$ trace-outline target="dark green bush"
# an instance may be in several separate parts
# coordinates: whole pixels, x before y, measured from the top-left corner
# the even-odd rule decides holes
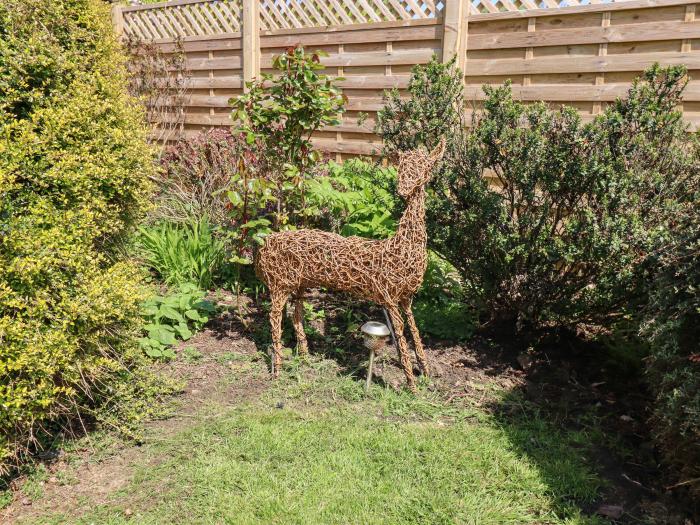
[[[696,207],[700,199],[700,179],[696,177],[694,186],[694,198],[689,200],[688,209],[680,213],[668,241],[661,242],[653,253],[653,271],[651,275],[649,299],[645,309],[646,319],[640,334],[650,340],[650,353],[646,360],[646,373],[649,386],[655,397],[652,422],[652,429],[666,462],[674,469],[679,481],[696,480],[692,483],[678,488],[688,490],[695,499],[700,498],[700,485],[696,482],[700,475],[700,344],[700,232],[700,215]]]
[[[397,151],[404,151],[423,146],[431,150],[437,145],[441,137],[448,136],[459,127],[464,102],[463,95],[462,73],[455,65],[455,59],[443,64],[434,56],[426,66],[417,65],[413,69],[408,88],[409,98],[403,97],[397,88],[385,94],[385,105],[377,114],[377,132],[384,140],[384,153],[388,156]]]
[[[465,340],[472,336],[476,326],[477,316],[474,307],[465,301],[463,284],[459,274],[454,267],[435,252],[428,251],[428,264],[422,285],[417,294],[413,306],[414,315],[422,333],[446,340]]]
[[[4,472],[56,419],[67,414],[86,413],[120,426],[147,410],[152,385],[143,371],[134,367],[142,355],[135,341],[139,331],[138,305],[143,295],[137,269],[119,258],[121,241],[129,234],[147,202],[149,190],[148,178],[155,171],[141,112],[126,94],[122,55],[112,31],[107,4],[97,0],[5,0],[0,3],[0,221],[0,472]]]
[[[428,208],[429,243],[462,273],[471,300],[481,304],[492,320],[526,326],[569,325],[584,321],[603,321],[639,296],[643,282],[639,265],[671,219],[688,180],[699,167],[695,138],[688,133],[677,108],[687,79],[684,67],[663,69],[655,66],[633,85],[627,97],[610,106],[590,124],[583,124],[574,108],[551,109],[543,103],[528,105],[513,101],[509,86],[484,88],[488,97],[483,111],[477,115],[471,128],[456,136],[433,186]]]

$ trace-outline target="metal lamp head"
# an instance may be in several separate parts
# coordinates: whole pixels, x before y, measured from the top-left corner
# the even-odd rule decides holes
[[[364,344],[368,349],[376,351],[384,347],[390,334],[389,328],[383,323],[372,321],[370,321],[361,326],[361,331],[363,335]]]

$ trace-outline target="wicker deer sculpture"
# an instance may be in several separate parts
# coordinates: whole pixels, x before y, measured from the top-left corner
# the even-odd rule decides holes
[[[256,274],[267,284],[271,298],[270,319],[274,353],[272,367],[273,373],[277,377],[281,364],[282,336],[282,317],[287,300],[291,294],[294,304],[293,324],[297,340],[297,350],[301,356],[309,352],[303,325],[303,295],[306,288],[321,287],[347,292],[359,298],[374,302],[386,308],[395,330],[399,357],[409,388],[415,391],[415,380],[404,331],[404,322],[400,311],[405,313],[414,344],[419,367],[423,375],[429,374],[428,363],[411,308],[414,294],[420,286],[427,266],[425,212],[425,185],[430,179],[434,165],[442,157],[445,147],[443,141],[430,153],[423,149],[399,153],[398,192],[406,201],[406,208],[400,220],[396,235],[386,240],[373,240],[357,237],[346,237],[323,231],[306,229],[270,234],[256,257]]]

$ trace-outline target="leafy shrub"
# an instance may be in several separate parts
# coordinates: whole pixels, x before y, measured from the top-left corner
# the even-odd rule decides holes
[[[383,139],[385,152],[387,156],[397,151],[404,151],[423,146],[431,150],[437,145],[441,137],[449,137],[453,131],[459,127],[464,102],[463,95],[462,73],[456,66],[454,57],[449,63],[441,63],[435,55],[426,66],[418,65],[414,66],[408,88],[409,98],[404,97],[397,88],[385,94],[385,106],[377,113],[377,132]]]
[[[484,88],[488,98],[483,112],[475,118],[472,130],[464,130],[454,142],[433,187],[428,207],[429,243],[459,269],[471,298],[484,305],[493,320],[515,322],[520,326],[602,321],[639,295],[642,278],[638,265],[673,215],[687,180],[699,168],[695,138],[686,132],[681,113],[677,109],[687,78],[683,67],[663,69],[655,66],[633,85],[626,99],[619,100],[589,124],[583,124],[574,108],[549,109],[545,104],[524,105],[513,100],[509,86]]]
[[[473,333],[476,326],[476,315],[473,307],[469,306],[465,300],[462,281],[457,270],[437,253],[428,251],[428,264],[422,285],[417,294],[414,303],[413,309],[416,321],[422,333],[428,334],[446,340],[467,340]]]
[[[274,230],[290,225],[303,224],[306,214],[305,207],[305,182],[310,170],[320,160],[320,155],[313,147],[310,137],[317,130],[326,125],[336,125],[340,123],[339,116],[343,113],[345,100],[335,85],[336,81],[318,72],[324,68],[320,63],[320,52],[309,54],[299,47],[289,47],[286,52],[273,58],[273,67],[278,70],[278,75],[263,74],[261,79],[250,84],[248,93],[234,98],[232,117],[237,130],[246,134],[248,143],[261,141],[264,146],[262,152],[270,165],[269,178],[275,186],[276,206],[272,214]]]
[[[156,208],[152,214],[154,218],[175,222],[186,222],[206,216],[217,226],[224,226],[228,223],[227,198],[225,191],[229,186],[231,177],[239,172],[239,165],[245,152],[255,147],[247,144],[245,136],[235,135],[228,129],[214,129],[204,131],[189,140],[178,141],[167,148],[161,159],[162,173],[159,178]]]
[[[140,346],[149,357],[170,359],[176,356],[171,346],[176,344],[177,340],[187,341],[208,322],[209,316],[215,313],[215,306],[209,301],[205,300],[206,293],[191,284],[181,285],[178,293],[166,296],[152,296],[142,304],[141,313],[147,324],[143,327],[147,335],[139,340]]]
[[[237,263],[236,268],[240,270],[240,265],[252,264],[254,247],[262,244],[264,236],[271,232],[275,214],[279,209],[278,187],[271,178],[269,165],[265,159],[264,146],[260,146],[260,140],[256,139],[240,158],[239,168],[230,178],[226,194],[228,199],[227,208],[229,215],[229,221],[227,227],[227,238],[231,245],[233,254],[232,262]]]
[[[307,181],[307,203],[310,215],[316,217],[316,226],[345,236],[354,235],[372,238],[387,238],[396,230],[396,222],[393,214],[397,207],[393,189],[396,182],[396,171],[392,168],[383,168],[362,160],[352,159],[343,164],[329,163],[326,168],[326,174]]]
[[[143,358],[135,341],[139,328],[138,304],[143,298],[137,269],[121,259],[119,247],[147,203],[154,166],[141,111],[127,95],[123,58],[113,34],[107,5],[97,0],[6,0],[0,3],[0,165],[0,470],[4,472],[61,417],[80,412],[124,427],[123,418],[142,418],[155,387],[148,375],[137,366]]]
[[[226,253],[223,241],[216,237],[209,222],[208,217],[204,217],[181,224],[164,222],[151,226],[144,226],[139,229],[139,251],[145,265],[156,272],[166,284],[173,285],[194,284],[201,289],[209,289],[221,272]]]
[[[695,179],[694,198],[689,200],[689,208],[681,213],[668,241],[660,243],[654,253],[654,270],[649,281],[650,289],[648,304],[645,309],[646,321],[642,328],[642,335],[650,340],[650,354],[645,361],[648,384],[655,397],[652,422],[652,429],[666,461],[672,467],[681,481],[696,480],[700,477],[700,349],[698,345],[700,336],[700,220],[695,203],[700,202],[700,180]],[[692,483],[684,486],[696,500],[700,496],[700,485]]]

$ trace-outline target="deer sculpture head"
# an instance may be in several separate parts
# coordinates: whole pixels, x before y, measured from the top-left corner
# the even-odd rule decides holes
[[[434,166],[443,156],[445,149],[445,140],[443,137],[432,152],[428,152],[422,148],[408,151],[400,151],[398,154],[398,193],[402,198],[407,199],[413,195],[417,189],[421,188],[427,184],[431,178]]]

